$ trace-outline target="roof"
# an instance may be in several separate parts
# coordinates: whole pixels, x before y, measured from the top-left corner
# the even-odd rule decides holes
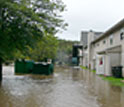
[[[101,34],[101,36],[96,39],[92,42],[92,44],[97,42],[102,39],[108,36],[119,29],[120,28],[124,26],[124,17],[122,20],[115,25],[105,32],[106,33]]]

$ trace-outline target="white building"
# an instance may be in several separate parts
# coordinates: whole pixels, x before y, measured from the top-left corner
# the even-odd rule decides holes
[[[113,75],[112,74],[112,70],[111,70],[113,66],[124,66],[124,19],[122,20],[115,25],[104,33],[98,38],[93,41],[89,44],[90,48],[89,49],[89,54],[90,58],[89,60],[91,65],[91,69],[96,69],[98,75],[99,74],[103,74],[109,76]],[[123,69],[123,78],[124,76],[124,67]]]
[[[91,30],[89,31],[82,31],[81,34],[81,39],[80,43],[82,43],[83,47],[82,51],[83,50],[82,54],[83,52],[82,64],[83,66],[88,67],[90,68],[91,64],[90,60],[91,58],[89,53],[91,52],[91,42],[92,42],[99,37],[102,33],[103,32],[95,32]]]

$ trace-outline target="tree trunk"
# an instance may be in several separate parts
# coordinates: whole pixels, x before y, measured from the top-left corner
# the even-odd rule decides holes
[[[2,35],[4,30],[3,21],[3,17],[4,15],[3,10],[4,9],[0,8],[0,21],[1,25],[0,26],[0,30],[2,31]],[[2,58],[0,58],[0,83],[2,80]],[[0,52],[0,56],[3,56],[1,54]]]
[[[2,80],[2,59],[0,59],[0,83]]]

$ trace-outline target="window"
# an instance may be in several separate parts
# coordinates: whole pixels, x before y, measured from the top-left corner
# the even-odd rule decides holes
[[[120,35],[120,40],[123,40],[124,38],[124,32],[121,32]]]
[[[123,40],[124,38],[124,28],[122,28],[120,32],[120,40]]]
[[[110,43],[112,46],[113,42],[113,35],[111,35],[110,38]]]
[[[99,46],[99,43],[96,45]]]
[[[106,42],[106,40],[103,40],[103,44],[107,43]]]

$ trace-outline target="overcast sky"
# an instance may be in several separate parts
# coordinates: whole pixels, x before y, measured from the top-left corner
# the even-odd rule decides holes
[[[66,5],[67,11],[63,13],[63,17],[65,20],[69,25],[67,28],[67,31],[65,31],[60,34],[58,34],[58,37],[61,38],[69,40],[80,40],[80,33],[82,30],[86,30],[89,31],[91,29],[95,31],[100,31],[104,32],[105,31],[112,26],[122,19],[124,18],[124,0],[62,0]]]

